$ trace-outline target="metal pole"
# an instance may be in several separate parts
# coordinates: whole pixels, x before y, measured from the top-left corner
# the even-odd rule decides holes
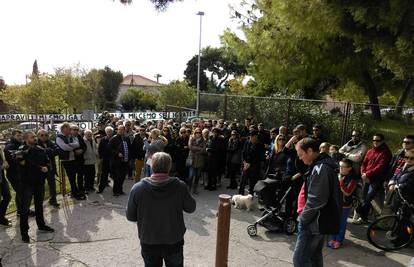
[[[196,108],[197,118],[200,114],[200,75],[201,65],[200,67],[201,61],[201,56],[200,58],[201,50],[201,41],[202,23],[202,17],[204,14],[205,13],[201,11],[196,14],[200,17],[199,42],[199,46],[198,59],[197,78],[197,91]]]
[[[227,267],[228,263],[228,255],[229,239],[230,227],[231,205],[230,200],[231,196],[224,194],[219,195],[219,200],[217,228],[216,252],[216,258],[215,267]]]

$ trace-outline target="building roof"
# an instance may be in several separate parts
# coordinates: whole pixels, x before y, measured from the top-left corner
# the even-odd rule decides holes
[[[134,86],[143,86],[152,87],[163,86],[163,84],[157,82],[140,75],[129,75],[125,76],[121,85]]]

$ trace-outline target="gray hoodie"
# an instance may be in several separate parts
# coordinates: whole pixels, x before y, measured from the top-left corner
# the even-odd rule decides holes
[[[138,230],[138,236],[142,244],[153,245],[168,245],[175,244],[183,240],[184,236],[186,230],[183,217],[183,212],[191,213],[195,211],[196,207],[196,203],[194,199],[191,195],[185,183],[174,177],[170,177],[162,182],[157,182],[150,178],[144,178],[133,186],[130,193],[126,210],[126,216],[129,221],[137,222]]]

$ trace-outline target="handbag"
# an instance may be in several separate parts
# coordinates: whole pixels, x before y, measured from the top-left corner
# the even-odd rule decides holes
[[[192,156],[190,153],[186,159],[186,162],[185,163],[186,167],[191,167],[193,162]]]

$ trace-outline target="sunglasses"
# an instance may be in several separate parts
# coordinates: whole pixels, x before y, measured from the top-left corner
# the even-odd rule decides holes
[[[373,139],[372,142],[381,142],[382,140],[377,139]]]
[[[409,157],[405,156],[404,159],[407,160],[414,160],[414,157]]]
[[[404,141],[401,143],[408,144],[412,144],[414,142],[410,141]]]
[[[195,132],[195,134],[201,134],[201,132]]]
[[[163,130],[163,132],[169,132],[169,130]]]
[[[359,137],[361,135],[352,135],[352,137]]]

